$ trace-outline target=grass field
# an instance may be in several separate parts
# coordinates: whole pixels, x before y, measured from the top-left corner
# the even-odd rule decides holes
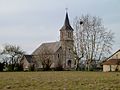
[[[67,71],[64,71],[60,72],[0,72],[0,90],[120,90],[120,72],[110,72],[106,73],[100,72],[85,72]]]

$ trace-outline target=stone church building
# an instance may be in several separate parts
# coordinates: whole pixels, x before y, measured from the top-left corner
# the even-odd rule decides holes
[[[38,56],[39,58],[35,60],[39,62],[36,66],[38,67],[36,68],[41,68],[43,67],[41,61],[39,59],[41,56],[42,58],[45,54],[47,56],[43,58],[45,58],[49,57],[50,59],[51,68],[56,68],[60,66],[64,69],[70,69],[74,68],[75,61],[74,59],[73,50],[74,44],[73,35],[73,31],[74,31],[70,24],[68,14],[68,12],[66,12],[66,14],[64,24],[60,30],[59,29],[60,33],[60,40],[57,42],[44,43],[39,46],[32,54],[32,56]]]

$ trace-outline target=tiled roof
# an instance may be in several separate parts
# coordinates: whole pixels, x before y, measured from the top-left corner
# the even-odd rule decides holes
[[[120,59],[110,59],[110,60],[103,62],[103,65],[120,65]]]
[[[109,60],[109,59],[115,55],[116,53],[120,52],[120,49],[118,50],[109,57],[104,60],[105,61]]]

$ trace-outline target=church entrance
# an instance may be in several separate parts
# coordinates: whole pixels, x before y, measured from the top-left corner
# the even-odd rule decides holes
[[[69,68],[71,68],[71,64],[73,62],[70,60],[68,60],[67,64]]]

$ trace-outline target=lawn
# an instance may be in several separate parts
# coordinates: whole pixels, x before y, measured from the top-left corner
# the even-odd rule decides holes
[[[108,73],[100,72],[89,72],[65,71],[62,71],[58,72],[0,72],[0,90],[120,90],[120,72],[106,72]]]

